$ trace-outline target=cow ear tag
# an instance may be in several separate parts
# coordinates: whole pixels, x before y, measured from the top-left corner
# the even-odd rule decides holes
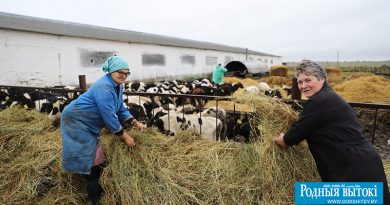
[[[5,100],[9,100],[9,96],[7,96],[6,95]]]
[[[28,109],[29,108],[28,105],[25,104],[23,107],[24,109]]]
[[[237,122],[237,124],[242,124],[242,120],[240,119],[238,119]]]

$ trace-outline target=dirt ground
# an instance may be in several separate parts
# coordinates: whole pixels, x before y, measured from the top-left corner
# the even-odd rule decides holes
[[[364,127],[366,135],[373,144],[378,151],[381,156],[383,160],[390,161],[390,146],[389,142],[390,138],[390,110],[378,110],[377,122],[375,126],[376,127],[375,132],[374,139],[373,136],[374,121],[375,111],[371,109],[356,109],[358,118]]]

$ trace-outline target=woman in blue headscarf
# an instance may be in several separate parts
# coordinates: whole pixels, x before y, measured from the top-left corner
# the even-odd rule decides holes
[[[122,94],[123,90],[122,85],[130,74],[127,62],[118,56],[112,56],[107,59],[103,66],[103,71],[107,73],[97,81],[85,92],[67,106],[65,108],[61,115],[61,122],[62,144],[63,148],[62,155],[62,166],[65,171],[79,174],[83,174],[86,180],[88,197],[91,204],[97,204],[102,192],[102,188],[99,183],[99,179],[102,169],[101,164],[104,160],[104,155],[100,143],[100,134],[104,125],[113,133],[114,133],[130,147],[135,146],[134,139],[127,133],[123,129],[122,124],[129,122],[136,127],[143,130],[145,125],[135,120],[123,103],[123,98]]]

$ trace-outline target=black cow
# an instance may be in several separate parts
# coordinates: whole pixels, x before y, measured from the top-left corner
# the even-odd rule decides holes
[[[216,95],[221,96],[229,96],[231,95],[240,88],[244,88],[244,85],[243,87],[242,83],[239,82],[234,84],[225,83],[221,85],[218,86],[218,92],[217,90]]]
[[[255,136],[260,136],[260,131],[257,127],[255,128],[252,127],[249,120],[249,114],[243,113],[244,114],[236,113],[227,113],[227,129],[226,136],[228,140],[230,140],[245,143],[249,143],[253,140]],[[254,132],[253,134],[251,133]]]

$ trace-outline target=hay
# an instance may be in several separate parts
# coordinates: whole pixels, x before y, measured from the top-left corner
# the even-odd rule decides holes
[[[137,141],[136,148],[128,148],[117,137],[110,134],[104,134],[102,138],[109,162],[103,173],[101,180],[105,193],[102,199],[103,204],[287,204],[293,203],[293,185],[295,181],[319,181],[311,156],[305,144],[283,151],[273,143],[273,137],[287,127],[296,117],[296,113],[283,104],[271,98],[242,95],[238,100],[249,105],[257,115],[251,123],[261,129],[262,139],[251,144],[237,144],[229,142],[218,142],[199,139],[199,135],[191,132],[182,132],[173,138],[167,138],[149,127],[145,132],[130,131]],[[37,112],[20,109],[8,109],[0,112],[0,126],[1,159],[4,164],[1,168],[0,180],[2,181],[0,192],[2,196],[0,204],[84,204],[86,194],[81,184],[83,180],[80,176],[66,173],[61,170],[61,140],[59,130],[52,130],[46,116]]]
[[[270,76],[276,76],[287,77],[288,75],[288,67],[284,65],[273,65],[275,66],[271,66],[270,71]]]
[[[66,204],[80,204],[85,193],[78,188],[78,181],[80,181],[77,176],[64,173],[61,169],[60,161],[61,157],[61,140],[59,131],[52,128],[51,124],[46,115],[35,111],[29,111],[17,108],[9,108],[0,112],[0,161],[3,163],[0,167],[0,196],[0,204],[53,204],[57,203]]]
[[[384,167],[385,172],[387,177],[388,187],[390,187],[390,161],[383,161]]]
[[[259,85],[259,81],[254,79],[248,78],[243,79],[235,77],[225,77],[224,80],[225,83],[238,83],[238,82],[242,83],[244,87],[250,86],[253,85],[257,86]]]
[[[341,75],[342,71],[340,68],[334,67],[326,67],[325,70],[329,76],[329,74],[332,74]]]
[[[239,144],[201,140],[192,132],[182,132],[177,136],[168,139],[150,128],[146,133],[132,132],[138,145],[134,148],[127,148],[119,140],[108,140],[104,142],[105,146],[109,151],[108,155],[110,163],[103,173],[102,182],[106,193],[103,199],[104,204],[289,204],[293,203],[293,185],[295,181],[315,181],[319,180],[314,163],[305,144],[283,151],[273,143],[274,136],[285,129],[296,117],[296,113],[282,103],[270,98],[246,96],[237,100],[254,105],[255,117],[250,123],[260,128],[262,135],[260,139],[252,144]]]
[[[370,74],[363,74],[359,73],[350,76],[347,80],[333,87],[333,89],[347,101],[358,102],[365,102],[386,103],[390,103],[390,81],[384,77],[376,75]]]

